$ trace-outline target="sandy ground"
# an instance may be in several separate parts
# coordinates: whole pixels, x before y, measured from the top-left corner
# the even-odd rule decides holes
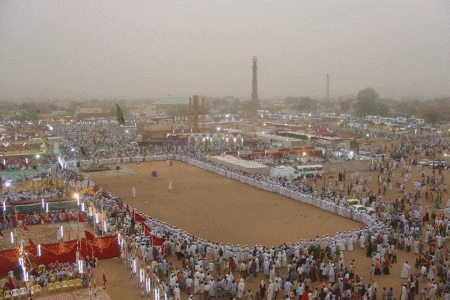
[[[284,243],[294,243],[302,239],[311,238],[338,231],[348,231],[362,226],[362,224],[296,201],[281,195],[260,190],[241,183],[235,180],[226,178],[182,162],[175,161],[170,167],[164,162],[143,163],[139,165],[131,164],[127,165],[135,171],[133,175],[103,176],[99,173],[92,174],[91,178],[100,186],[112,192],[132,206],[156,219],[167,222],[203,239],[235,245],[262,245],[270,247],[280,245]],[[132,185],[137,189],[136,197],[132,198]],[[151,171],[157,171],[158,177],[151,177]],[[168,189],[169,181],[173,182],[173,190]]]

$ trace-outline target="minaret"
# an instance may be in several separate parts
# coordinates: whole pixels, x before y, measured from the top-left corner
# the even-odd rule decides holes
[[[257,58],[255,55],[253,58],[253,65],[252,69],[253,69],[252,88],[251,100],[252,102],[253,113],[256,115],[256,111],[258,106],[258,101],[257,82]]]
[[[327,96],[327,101],[328,103],[330,99],[329,98],[329,88],[330,78],[330,74],[326,74],[327,82],[327,91],[326,91],[327,93],[326,98]]]

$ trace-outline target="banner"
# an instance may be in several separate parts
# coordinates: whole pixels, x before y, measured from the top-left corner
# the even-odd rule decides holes
[[[151,234],[151,228],[144,222],[142,222],[142,227],[144,231],[144,236],[150,236]]]
[[[85,231],[86,240],[93,240],[95,239],[94,235],[86,230]]]
[[[141,216],[140,214],[136,212],[136,210],[133,211],[134,218],[136,223],[141,222],[145,222],[146,220],[146,218]]]
[[[155,247],[162,246],[164,243],[166,239],[164,238],[160,238],[153,236],[152,237],[152,245]]]
[[[120,251],[118,243],[118,235],[102,237],[91,240],[82,239],[78,241],[76,240],[62,243],[48,244],[41,244],[40,247],[41,256],[37,255],[37,248],[34,244],[24,248],[24,252],[27,256],[33,266],[41,264],[47,265],[58,261],[59,263],[72,262],[76,261],[76,252],[78,247],[81,251],[82,258],[89,256],[90,258],[94,257],[99,259],[107,259],[117,257],[120,255]],[[7,276],[9,271],[13,270],[14,267],[18,265],[18,261],[20,256],[19,249],[17,248],[12,250],[0,251],[0,277]]]

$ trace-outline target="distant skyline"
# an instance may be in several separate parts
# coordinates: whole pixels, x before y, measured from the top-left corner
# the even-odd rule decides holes
[[[387,1],[335,0],[214,0],[151,0],[115,0],[31,1],[25,0],[9,1],[0,1],[0,98],[73,99],[107,98],[150,99],[171,96],[201,95],[215,97],[233,96],[250,100],[252,91],[252,57],[258,57],[258,94],[260,100],[293,96],[307,96],[326,99],[326,73],[330,74],[330,98],[346,97],[370,86],[383,98],[428,98],[450,96],[450,1],[397,0]]]

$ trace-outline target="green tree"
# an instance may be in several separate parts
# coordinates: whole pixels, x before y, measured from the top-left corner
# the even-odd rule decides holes
[[[239,99],[235,99],[232,104],[231,104],[229,108],[229,112],[232,114],[238,114],[241,109],[241,101]]]
[[[314,100],[309,97],[301,97],[296,99],[294,103],[293,108],[294,109],[301,112],[308,112],[315,111],[318,109],[318,105],[316,100]]]
[[[341,101],[339,104],[340,108],[343,113],[346,113],[350,111],[351,107],[351,101],[353,100],[349,99],[346,99],[348,100]]]
[[[379,99],[379,96],[375,89],[371,88],[366,88],[366,89],[359,91],[359,92],[356,99],[359,101],[365,101],[374,102]]]
[[[241,103],[240,107],[243,112],[249,114],[253,115],[256,111],[256,110],[260,109],[260,107],[259,102],[256,108],[253,103],[251,101],[247,101],[242,103]]]
[[[358,93],[357,98],[358,102],[354,106],[356,115],[362,117],[369,115],[373,115],[386,116],[389,114],[389,108],[386,104],[379,101],[379,96],[377,92],[372,88],[367,88],[364,90],[362,90]]]
[[[425,112],[422,117],[423,117],[426,123],[429,123],[433,125],[433,126],[438,122],[440,118],[440,113],[435,110],[430,110],[426,112]]]
[[[414,115],[418,112],[416,112],[416,107],[422,105],[422,102],[419,100],[416,99],[412,100],[406,100],[398,102],[396,106],[395,104],[395,108],[399,111],[406,113],[410,116]]]

